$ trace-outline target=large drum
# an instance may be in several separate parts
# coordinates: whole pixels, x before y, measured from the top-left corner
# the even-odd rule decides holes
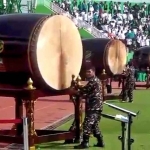
[[[148,46],[144,46],[146,47],[142,47],[135,51],[133,57],[135,64],[138,68],[145,68],[145,69],[149,66],[150,68],[150,47]]]
[[[83,70],[87,63],[92,63],[92,65],[96,67],[97,74],[99,75],[102,71],[104,69],[105,69],[107,74],[110,75],[122,74],[123,70],[125,67],[127,59],[127,50],[125,45],[122,41],[118,40],[102,39],[96,38],[94,39],[88,39],[82,40],[84,53],[84,57],[82,69]]]
[[[68,18],[60,15],[50,16],[42,14],[14,14],[10,15],[4,15],[0,16],[0,58],[1,62],[0,67],[0,84],[7,84],[21,86],[27,83],[28,78],[31,77],[33,81],[35,86],[45,90],[49,90],[59,91],[64,90],[70,87],[71,80],[73,75],[78,76],[81,68],[83,56],[82,44],[80,36],[78,30],[72,21]]]

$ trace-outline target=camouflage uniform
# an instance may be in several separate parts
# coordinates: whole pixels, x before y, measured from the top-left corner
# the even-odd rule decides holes
[[[85,101],[86,99],[85,105],[86,103],[85,118],[83,124],[83,143],[82,141],[81,145],[74,147],[77,148],[87,148],[88,146],[89,141],[89,137],[92,131],[95,138],[96,137],[98,141],[98,144],[95,146],[102,147],[103,147],[104,144],[103,143],[101,131],[99,130],[99,126],[98,124],[101,118],[101,114],[103,107],[102,89],[101,83],[99,79],[96,77],[94,77],[88,80],[89,81],[87,85],[80,90],[80,94],[85,96]]]
[[[146,83],[148,89],[150,86],[150,71],[147,71],[147,78]]]
[[[129,98],[129,102],[132,102],[133,100],[133,92],[135,84],[135,70],[134,66],[130,66],[128,70],[127,68],[127,75],[125,81],[125,88],[124,92],[123,101],[127,101],[127,98]]]

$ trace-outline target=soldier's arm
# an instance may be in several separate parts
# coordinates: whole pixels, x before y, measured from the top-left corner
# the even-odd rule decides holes
[[[88,85],[84,85],[86,86],[80,88],[79,91],[80,96],[81,95],[85,95],[91,91],[94,87],[96,83],[97,82],[91,81],[90,81],[86,84]]]
[[[102,101],[103,99],[103,91],[102,86],[102,82],[100,80],[100,86],[99,84],[100,88],[100,93],[101,97],[100,97]]]
[[[127,76],[125,77],[129,76],[130,72],[130,69],[127,69],[125,76]]]

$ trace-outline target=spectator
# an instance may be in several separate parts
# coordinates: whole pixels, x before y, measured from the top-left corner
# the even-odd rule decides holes
[[[92,26],[96,26],[104,36],[106,36],[109,38],[117,38],[122,40],[126,40],[127,45],[132,49],[137,49],[134,47],[138,47],[145,46],[145,45],[149,46],[150,36],[150,4],[146,4],[145,2],[140,4],[132,4],[129,2],[125,2],[125,3],[108,1],[100,2],[89,1],[87,2],[86,0],[80,1],[73,0],[72,4],[71,5],[71,0],[64,0],[66,1],[57,2],[58,5],[67,12],[67,16],[68,16],[68,12],[75,17],[74,21],[76,25],[80,22],[80,25],[85,23],[83,22],[85,22],[89,24],[88,29],[90,32]]]

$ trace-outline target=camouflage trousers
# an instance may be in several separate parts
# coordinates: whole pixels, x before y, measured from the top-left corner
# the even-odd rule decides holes
[[[133,92],[135,84],[135,82],[129,82],[125,84],[125,88],[123,94],[123,101],[126,101],[129,97],[129,101],[133,101]]]
[[[83,124],[83,135],[86,136],[90,136],[90,135],[92,132],[94,136],[98,135],[100,134],[101,136],[101,132],[99,128],[99,122],[101,118],[101,112],[99,111],[91,111],[89,112],[90,111],[86,112],[85,117]]]
[[[150,75],[148,75],[147,78],[146,83],[148,89],[150,86]]]

